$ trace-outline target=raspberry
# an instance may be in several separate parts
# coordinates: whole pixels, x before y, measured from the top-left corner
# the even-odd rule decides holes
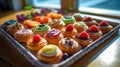
[[[83,20],[86,21],[91,21],[94,20],[90,17],[87,17]]]
[[[89,34],[85,31],[84,31],[79,34],[79,38],[86,39],[90,38],[89,37]]]
[[[74,27],[72,26],[74,25],[71,24],[67,25],[66,30],[67,31],[72,31]]]
[[[99,29],[98,28],[96,25],[92,25],[89,30],[91,32],[98,32]]]
[[[33,37],[33,42],[38,42],[42,39],[41,38],[39,34],[35,34]]]
[[[105,21],[101,21],[100,24],[100,26],[108,26],[108,23]]]

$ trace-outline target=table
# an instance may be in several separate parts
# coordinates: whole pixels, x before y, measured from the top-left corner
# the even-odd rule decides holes
[[[71,67],[87,67],[85,66],[90,67],[116,67],[120,66],[119,62],[120,64],[119,58],[120,60],[120,43],[119,45],[120,39],[120,31],[119,34],[117,33],[114,35],[109,39],[105,42],[101,44],[101,45],[97,47],[89,53],[82,58],[80,59],[70,66]],[[14,47],[9,46],[12,45],[8,42],[7,42],[5,38],[0,34],[0,67],[3,66],[1,67],[5,66],[12,67],[10,66],[21,67],[33,67],[31,63],[26,60],[19,52],[14,49]],[[13,19],[17,19],[15,18],[17,14],[25,13],[27,11],[20,11],[15,13],[0,19],[0,24],[1,24],[7,20]]]

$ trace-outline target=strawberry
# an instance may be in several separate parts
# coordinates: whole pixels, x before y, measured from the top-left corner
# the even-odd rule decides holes
[[[78,36],[80,37],[78,38],[87,39],[89,38],[89,34],[85,31],[81,32]]]
[[[100,24],[100,26],[108,26],[108,23],[105,21],[101,21]]]
[[[73,28],[73,24],[69,24],[68,26],[67,24],[66,31],[72,31],[74,27]]]
[[[33,37],[33,42],[38,42],[42,39],[41,38],[39,34],[35,34]]]
[[[83,20],[86,21],[91,21],[94,20],[90,17],[87,17]]]
[[[91,32],[98,32],[99,29],[98,28],[96,25],[92,25],[89,30]]]

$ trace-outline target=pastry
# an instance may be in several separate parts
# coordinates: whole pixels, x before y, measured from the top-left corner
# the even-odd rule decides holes
[[[77,34],[77,30],[74,28],[73,24],[70,24],[65,27],[67,28],[63,28],[61,32],[63,33],[64,37],[68,37],[72,38],[73,36]]]
[[[52,21],[48,23],[51,27],[56,29],[60,30],[65,27],[65,24],[62,20],[58,19],[53,19]]]
[[[49,17],[53,19],[63,19],[63,18],[62,14],[55,13],[51,12],[52,13],[49,13],[48,12],[47,17]]]
[[[82,21],[84,17],[81,16],[80,13],[77,13],[73,14],[74,19],[75,17],[76,22],[78,22]]]
[[[101,30],[103,34],[105,34],[114,28],[106,21],[101,21],[99,25],[99,29]]]
[[[74,27],[77,31],[79,33],[88,29],[88,26],[83,22],[75,22],[74,25]]]
[[[76,22],[74,17],[72,16],[68,16],[64,18],[63,21],[67,27],[68,24],[72,24]]]
[[[94,41],[95,40],[99,38],[103,35],[101,31],[101,29],[100,31],[98,27],[99,26],[93,25],[88,29],[88,34],[90,35],[90,39],[91,37]]]
[[[90,17],[85,17],[83,20],[89,28],[91,26],[93,25],[96,25],[98,23]]]
[[[49,45],[45,45],[42,49],[38,51],[37,56],[38,59],[43,62],[50,64],[54,64],[60,62],[62,60],[63,54],[62,52],[57,46],[52,44],[47,44]]]
[[[15,20],[11,20],[7,21],[3,24],[1,26],[5,31],[9,25],[16,24],[18,22]]]
[[[44,37],[45,34],[51,30],[51,27],[45,24],[41,24],[43,25],[39,25],[34,29],[34,33],[40,34],[40,36]]]
[[[22,23],[25,19],[26,21],[26,19],[24,14],[19,14],[21,15],[16,15],[17,21]]]
[[[40,37],[40,35],[39,34],[35,34],[33,37],[34,38],[29,39],[27,43],[27,48],[31,50],[36,51],[40,50],[41,48],[47,44],[47,42],[44,38]]]
[[[45,24],[51,21],[51,19],[49,17],[45,16],[37,16],[33,19],[36,21],[40,23],[41,24]]]
[[[30,39],[32,38],[33,34],[32,30],[28,29],[23,29],[18,31],[14,34],[14,38],[19,42],[26,42]]]
[[[26,27],[27,28],[33,28],[39,25],[40,25],[40,23],[36,21],[29,20],[25,20],[24,23],[24,24]]]
[[[84,47],[85,47],[91,44],[93,41],[90,37],[88,33],[85,31],[84,31],[80,33],[76,35],[75,34],[75,39],[78,43]]]
[[[70,38],[66,37],[68,38],[64,38],[61,40],[60,41],[58,45],[58,46],[62,51],[71,55],[75,53],[81,49],[82,48],[81,45],[78,44],[78,42],[71,38]]]
[[[63,38],[63,35],[59,30],[53,29],[52,30],[48,32],[45,36],[45,38],[49,44],[53,44],[57,45],[59,41]]]
[[[6,30],[10,35],[14,36],[14,34],[18,31],[25,28],[24,27],[21,23],[17,23],[15,24],[9,25]]]

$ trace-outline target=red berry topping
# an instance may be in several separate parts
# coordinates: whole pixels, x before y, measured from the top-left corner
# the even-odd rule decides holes
[[[86,21],[91,21],[94,20],[90,17],[87,17],[83,20]]]
[[[108,26],[108,23],[105,21],[101,21],[100,24],[100,26]]]
[[[68,24],[70,25],[67,25],[66,30],[67,31],[72,31],[74,27],[72,24]]]
[[[39,34],[35,34],[33,37],[33,42],[38,42],[42,39],[41,38]]]
[[[98,32],[99,30],[97,26],[96,25],[92,25],[89,30],[91,32]]]
[[[81,32],[78,36],[80,37],[78,38],[87,39],[89,38],[89,34],[85,31]]]

